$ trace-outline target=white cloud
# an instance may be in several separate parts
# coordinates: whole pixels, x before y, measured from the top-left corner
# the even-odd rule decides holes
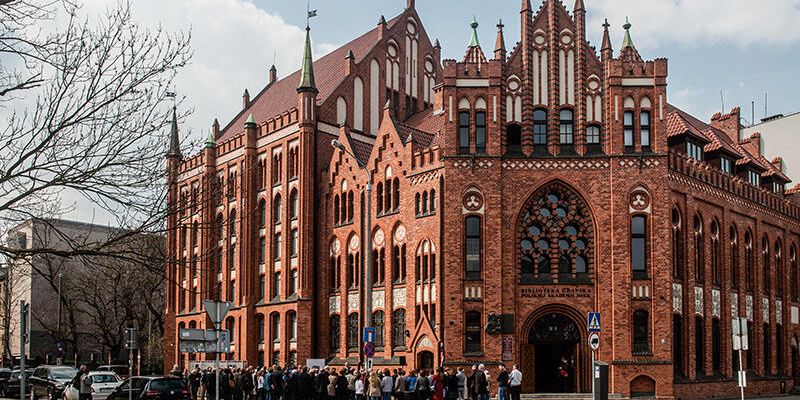
[[[130,2],[134,18],[144,26],[153,27],[161,26],[168,32],[191,31],[192,39],[193,57],[189,65],[180,72],[176,80],[176,90],[179,96],[187,96],[185,107],[194,107],[194,113],[181,127],[182,135],[190,134],[194,140],[203,140],[216,117],[223,128],[242,107],[241,97],[246,87],[253,98],[267,84],[269,76],[268,69],[275,62],[279,78],[288,74],[299,68],[303,51],[304,30],[285,21],[280,17],[257,7],[250,0],[137,0]],[[108,0],[84,0],[86,15],[99,15],[109,5]],[[315,44],[314,54],[316,58],[337,47],[324,43]]]
[[[602,20],[607,17],[612,25],[612,38],[616,48],[621,41],[625,16],[629,16],[633,25],[632,31],[634,42],[640,47],[646,48],[671,43],[675,43],[692,46],[720,43],[731,43],[741,47],[755,44],[782,45],[797,43],[800,39],[800,0],[770,0],[755,2],[748,0],[657,0],[591,0],[586,2],[589,20],[590,37],[599,38],[602,33]]]

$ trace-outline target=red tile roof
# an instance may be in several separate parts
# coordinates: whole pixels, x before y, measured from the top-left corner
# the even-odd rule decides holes
[[[435,114],[429,110],[424,110],[413,115],[405,122],[397,124],[399,132],[404,141],[413,140],[414,144],[423,147],[429,147],[439,143],[444,125],[444,113]]]
[[[300,81],[300,69],[266,87],[252,99],[250,106],[239,113],[222,131],[219,141],[243,131],[246,118],[252,113],[257,121],[261,122],[276,116],[297,106],[297,94],[296,89]],[[377,27],[313,62],[316,84],[318,90],[317,101],[321,103],[338,87],[345,77],[344,73],[345,59],[348,51],[352,50],[356,58],[354,62],[358,63],[363,60],[378,42],[379,28]],[[388,21],[387,27],[391,27],[403,14]]]

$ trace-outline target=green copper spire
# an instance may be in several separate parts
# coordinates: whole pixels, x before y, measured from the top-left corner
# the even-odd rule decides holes
[[[208,148],[215,148],[216,146],[216,141],[215,139],[213,130],[208,132],[210,133],[209,134],[207,139],[205,143],[205,147]]]
[[[310,29],[307,25],[306,31],[304,55],[301,70],[301,77],[299,85],[297,89],[299,91],[309,90],[317,92],[314,75],[313,64],[313,60],[311,48]]]
[[[475,16],[473,16],[473,21],[469,24],[472,29],[472,35],[470,40],[469,47],[472,48],[480,46],[477,33],[477,29],[479,25],[477,21]]]
[[[623,49],[628,47],[632,48],[636,48],[635,47],[631,38],[630,32],[631,24],[629,21],[628,17],[626,17],[626,22],[623,26],[624,30],[625,28],[625,33],[621,48]]]

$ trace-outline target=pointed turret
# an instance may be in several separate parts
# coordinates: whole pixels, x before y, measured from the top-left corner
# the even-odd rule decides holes
[[[434,45],[434,49],[441,49],[441,46],[438,38],[436,39],[435,40]]]
[[[603,25],[604,30],[601,48],[601,55],[603,61],[610,60],[613,55],[613,50],[610,37],[609,30],[610,25],[606,19]]]
[[[627,61],[631,61],[642,62],[642,59],[640,55],[634,45],[630,33],[630,29],[632,26],[627,16],[626,18],[626,22],[623,26],[625,32],[623,40],[620,51],[620,58]]]
[[[205,143],[205,147],[208,148],[215,148],[216,146],[216,139],[215,139],[213,130],[211,131],[210,131]]]
[[[304,54],[300,73],[301,77],[299,85],[297,89],[298,92],[307,91],[311,91],[317,94],[318,90],[316,88],[313,65],[313,59],[311,47],[310,31],[310,27],[306,26],[306,30]]]
[[[169,142],[169,147],[168,151],[166,155],[167,158],[175,158],[179,159],[183,157],[180,148],[180,143],[178,133],[178,129],[176,107],[173,105],[172,114],[171,129],[170,133]]]
[[[502,18],[497,25],[498,30],[497,33],[495,48],[494,53],[494,59],[504,61],[506,57],[506,49],[504,39],[503,30],[504,24],[503,26]]]
[[[220,125],[218,121],[219,120],[215,118],[212,124],[212,129],[211,134],[212,134],[214,138],[217,138],[219,136],[220,130]]]
[[[574,11],[585,11],[584,1],[582,0],[576,0],[574,6]]]
[[[531,11],[531,5],[530,0],[522,0],[521,5],[521,11],[523,12],[527,11]]]
[[[245,109],[249,107],[250,103],[250,95],[248,89],[245,89],[242,98],[242,108]]]
[[[274,83],[277,79],[277,70],[274,64],[270,67],[269,72],[269,83],[270,85]]]
[[[472,63],[479,64],[478,68],[480,71],[480,64],[488,63],[482,49],[481,49],[477,33],[477,29],[479,25],[474,15],[471,24],[470,22],[470,27],[472,30],[470,41],[466,52],[463,61],[465,63]]]

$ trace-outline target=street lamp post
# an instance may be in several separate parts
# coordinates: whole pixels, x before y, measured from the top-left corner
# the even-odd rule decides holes
[[[63,339],[61,327],[62,317],[62,286],[64,274],[63,272],[58,272],[58,297],[57,320],[57,338],[58,342],[57,346],[59,347],[58,352],[57,365],[61,365],[63,361],[64,353],[65,349],[61,343],[62,339]]]
[[[371,257],[372,248],[371,231],[371,213],[372,207],[371,202],[372,182],[371,175],[365,164],[361,161],[340,142],[334,138],[331,142],[332,147],[352,157],[361,169],[365,172],[367,180],[365,190],[365,210],[362,210],[363,225],[362,236],[363,243],[362,248],[364,252],[364,262],[362,266],[364,270],[364,281],[361,286],[362,297],[364,306],[362,309],[362,327],[367,328],[372,326],[371,313],[372,315],[372,282]],[[359,359],[363,362],[363,349],[359,349]],[[363,342],[363,333],[364,329],[361,329],[359,342]]]

